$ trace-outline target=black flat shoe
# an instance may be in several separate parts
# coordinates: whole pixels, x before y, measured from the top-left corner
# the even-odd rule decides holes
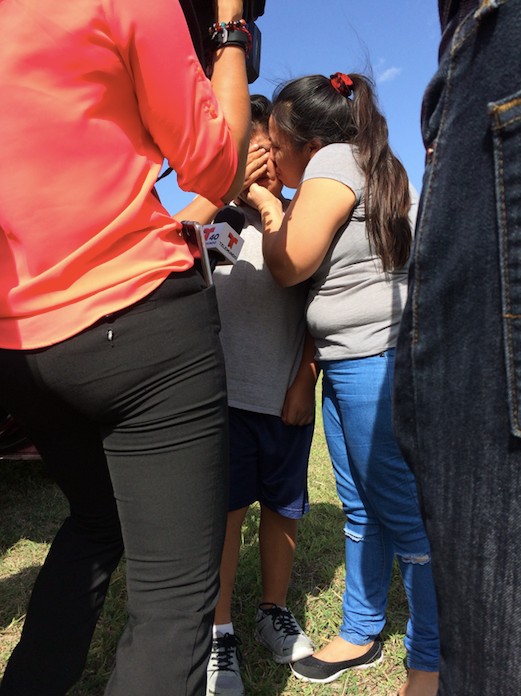
[[[296,677],[304,681],[315,683],[329,683],[335,680],[342,674],[348,670],[353,668],[360,669],[365,669],[380,663],[383,659],[382,645],[380,641],[375,641],[371,647],[364,655],[350,660],[334,662],[326,662],[312,656],[300,660],[290,665],[293,673]]]

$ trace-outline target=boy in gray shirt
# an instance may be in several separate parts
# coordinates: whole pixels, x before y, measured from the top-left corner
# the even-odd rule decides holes
[[[307,466],[313,431],[315,370],[313,341],[306,331],[305,308],[309,287],[307,283],[283,289],[273,279],[262,257],[262,225],[259,212],[240,201],[247,223],[241,235],[245,242],[235,266],[217,266],[214,276],[222,324],[221,339],[226,362],[230,424],[230,499],[227,532],[221,567],[221,596],[216,609],[212,653],[208,668],[207,695],[242,696],[244,689],[239,670],[239,639],[234,633],[231,617],[231,602],[240,550],[242,524],[250,504],[257,500],[261,503],[261,520],[259,532],[263,588],[262,600],[257,613],[257,637],[271,652],[276,663],[289,663],[313,653],[313,645],[286,606],[286,595],[292,570],[299,519],[308,508],[307,491]],[[270,144],[267,132],[271,104],[265,97],[253,96],[252,101],[253,126],[245,190],[254,180],[280,197],[282,186],[268,157]]]

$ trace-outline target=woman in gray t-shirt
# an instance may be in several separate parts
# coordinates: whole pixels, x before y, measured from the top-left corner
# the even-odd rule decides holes
[[[382,660],[382,646],[378,636],[385,624],[385,609],[394,555],[398,557],[411,613],[404,642],[407,649],[409,674],[399,696],[436,696],[439,652],[436,605],[428,542],[420,515],[414,479],[400,452],[392,431],[391,402],[395,341],[406,294],[406,268],[411,242],[411,206],[417,201],[404,169],[389,147],[387,125],[377,106],[371,81],[362,75],[337,73],[329,79],[318,74],[290,82],[278,93],[270,123],[271,153],[281,182],[298,190],[284,218],[280,202],[266,190],[252,184],[249,200],[259,209],[263,222],[263,254],[274,278],[285,287],[312,278],[307,311],[308,327],[316,342],[317,358],[323,371],[324,425],[340,498],[346,515],[346,587],[343,599],[343,621],[338,636],[318,652],[293,664],[294,675],[310,682],[328,683],[351,667],[367,667]]]

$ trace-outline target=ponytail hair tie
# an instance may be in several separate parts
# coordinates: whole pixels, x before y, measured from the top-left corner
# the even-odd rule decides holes
[[[337,92],[346,97],[350,97],[353,91],[354,83],[348,75],[338,72],[330,76],[330,80],[333,87]]]

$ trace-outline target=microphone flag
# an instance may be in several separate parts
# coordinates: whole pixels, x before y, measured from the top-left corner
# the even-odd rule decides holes
[[[226,222],[219,222],[203,226],[203,230],[207,251],[214,250],[220,253],[228,263],[235,264],[242,248],[244,241],[238,233]]]

